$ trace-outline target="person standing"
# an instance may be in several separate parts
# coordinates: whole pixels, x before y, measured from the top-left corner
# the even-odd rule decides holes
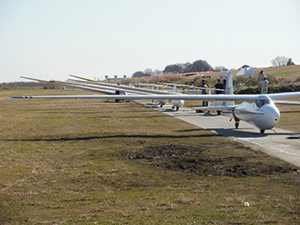
[[[221,79],[218,79],[216,84],[214,85],[215,89],[223,89],[223,85],[220,80]],[[216,90],[215,93],[218,94],[222,94],[222,90]]]
[[[206,84],[206,81],[204,80],[202,80],[201,89],[202,87],[202,94],[207,94],[207,88],[208,88]],[[208,101],[203,101],[202,107],[203,106],[208,106]]]
[[[226,82],[226,78],[225,80],[224,78],[223,83],[224,94],[229,94],[227,93]]]
[[[261,82],[260,80],[261,88],[261,94],[267,94],[268,92],[268,86],[269,82],[266,77],[266,75]]]
[[[258,75],[258,83],[259,83],[264,80],[264,77],[266,77],[263,72],[263,71],[262,69]]]
[[[223,85],[220,80],[219,78],[217,81],[217,84],[214,85],[215,89],[218,89],[214,91],[216,92],[214,93],[218,94],[222,94],[223,90],[219,90],[222,89],[224,89]],[[219,110],[217,110],[217,114],[220,115],[221,113],[221,111]]]

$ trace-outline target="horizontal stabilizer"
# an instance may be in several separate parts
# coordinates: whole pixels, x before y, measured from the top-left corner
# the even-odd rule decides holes
[[[221,110],[219,111],[226,110],[231,110],[236,106],[231,105],[233,106],[209,106],[197,107],[193,107],[194,110],[205,110],[203,111],[210,110]]]

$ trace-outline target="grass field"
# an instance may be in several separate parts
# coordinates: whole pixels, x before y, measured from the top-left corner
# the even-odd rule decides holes
[[[0,91],[0,130],[0,224],[300,224],[300,170],[294,166],[259,152],[254,151],[228,139],[165,115],[154,110],[132,102],[124,103],[105,102],[101,100],[76,100],[56,99],[48,100],[22,99],[18,100],[8,98],[12,95],[41,94],[66,94],[61,90],[41,90],[37,91]],[[284,108],[289,116],[299,115],[296,109]],[[77,94],[82,92],[73,91]]]

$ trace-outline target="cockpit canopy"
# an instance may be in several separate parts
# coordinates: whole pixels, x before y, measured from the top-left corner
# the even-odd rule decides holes
[[[272,103],[271,102],[271,99],[267,96],[260,96],[255,99],[255,103],[258,108],[260,108],[265,105],[268,104]]]

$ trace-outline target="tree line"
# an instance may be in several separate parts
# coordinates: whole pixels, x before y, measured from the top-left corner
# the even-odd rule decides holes
[[[186,62],[188,63],[179,63],[168,65],[167,65],[163,71],[157,70],[152,71],[152,69],[147,69],[144,71],[138,71],[133,74],[132,77],[139,77],[157,75],[171,73],[182,73],[197,72],[212,71],[213,69],[211,65],[204,60],[197,60],[192,63]]]
[[[167,65],[163,71],[159,70],[153,70],[149,68],[143,71],[138,71],[134,73],[133,73],[132,77],[141,77],[157,75],[172,73],[174,74],[179,73],[200,72],[211,71],[223,71],[227,70],[227,68],[223,66],[218,66],[214,68],[207,62],[207,61],[199,59],[201,60],[197,60],[192,63],[186,62],[188,63],[179,63]],[[283,56],[278,56],[271,60],[271,62],[273,67],[277,67],[295,65],[295,63],[291,60],[293,59]],[[240,67],[241,68],[244,66]]]

